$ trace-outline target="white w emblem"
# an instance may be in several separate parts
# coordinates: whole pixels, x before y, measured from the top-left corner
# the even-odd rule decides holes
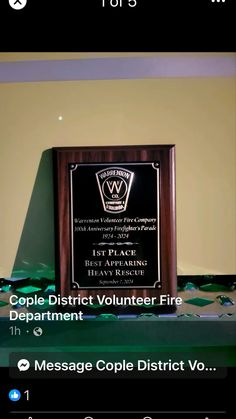
[[[134,173],[126,169],[119,167],[108,167],[96,173],[96,176],[103,205],[104,211],[112,213],[118,213],[122,212],[126,210],[129,194],[133,179]]]
[[[117,194],[121,193],[120,192],[123,181],[123,180],[119,181],[107,181],[107,186],[111,194],[113,194],[114,189],[115,189]]]

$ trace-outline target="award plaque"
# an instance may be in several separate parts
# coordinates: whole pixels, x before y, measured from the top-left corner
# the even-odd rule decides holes
[[[56,275],[59,280],[59,291],[62,296],[74,296],[105,295],[150,297],[163,295],[176,296],[176,247],[175,224],[175,147],[171,145],[149,145],[143,146],[62,147],[53,149],[55,178],[56,240]]]

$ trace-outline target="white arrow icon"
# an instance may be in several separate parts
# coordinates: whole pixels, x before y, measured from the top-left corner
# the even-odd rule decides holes
[[[27,0],[9,0],[9,4],[12,8],[16,10],[20,10],[24,8],[26,6],[27,2]]]

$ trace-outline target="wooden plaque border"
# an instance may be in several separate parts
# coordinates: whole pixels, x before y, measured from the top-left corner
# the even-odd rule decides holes
[[[175,192],[175,145],[139,145],[131,146],[64,147],[53,147],[54,188],[55,196],[55,221],[56,277],[57,291],[63,296],[78,296],[78,291],[81,296],[95,295],[99,293],[109,296],[116,294],[116,296],[157,296],[161,294],[169,294],[172,296],[176,296],[176,215]],[[159,161],[161,166],[160,171],[160,247],[161,269],[161,280],[162,286],[161,290],[157,289],[118,289],[70,290],[70,272],[71,262],[70,239],[70,196],[68,163],[83,163],[90,164],[119,162],[120,165],[123,162],[154,162]]]

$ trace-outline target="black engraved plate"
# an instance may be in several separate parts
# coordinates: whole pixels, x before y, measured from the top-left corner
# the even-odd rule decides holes
[[[70,234],[71,256],[71,289],[132,288],[161,288],[160,233],[160,162],[135,162],[91,164],[83,164],[74,162],[68,164],[70,188]]]

